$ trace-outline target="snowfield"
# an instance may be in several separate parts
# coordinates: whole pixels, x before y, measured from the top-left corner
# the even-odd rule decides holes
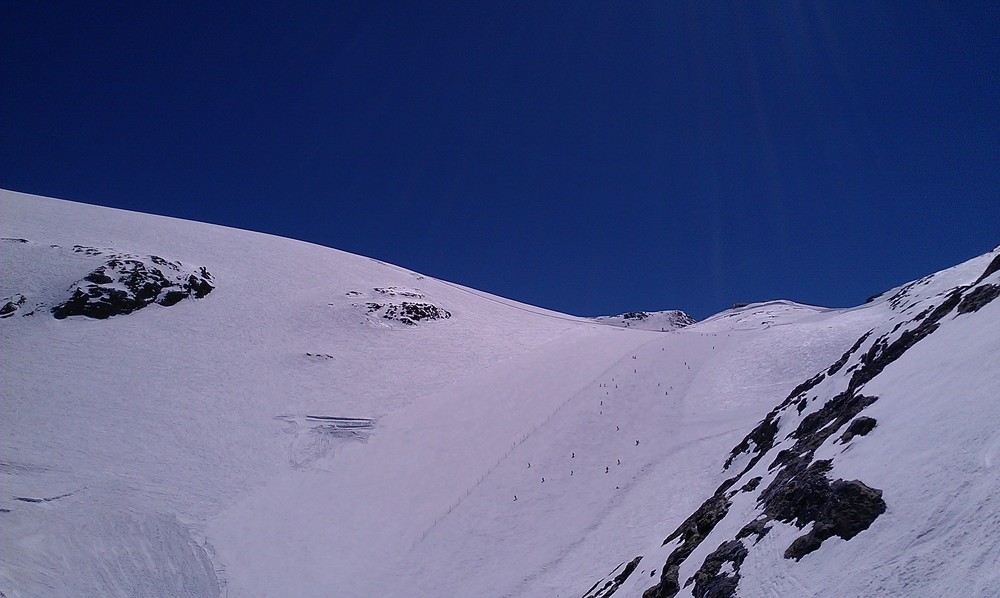
[[[691,324],[683,312],[637,312],[595,319],[558,314],[341,251],[259,233],[0,191],[0,590],[4,596],[560,596],[996,596],[1000,581],[1000,300],[1000,250],[887,292],[856,309],[829,309],[781,301],[752,304]]]

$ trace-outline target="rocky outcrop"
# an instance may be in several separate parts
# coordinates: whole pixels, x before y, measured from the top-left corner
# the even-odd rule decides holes
[[[746,547],[738,539],[722,543],[717,549],[707,556],[700,569],[695,573],[693,595],[697,598],[729,598],[735,596],[739,578],[740,567],[748,554]],[[723,569],[724,565],[729,565],[728,569]]]
[[[397,320],[408,325],[415,325],[418,321],[447,319],[451,317],[451,313],[432,304],[426,303],[402,302],[400,305],[392,304],[387,306],[382,316],[385,319]]]
[[[205,267],[193,268],[155,256],[142,257],[120,254],[111,257],[102,265],[88,273],[85,277],[70,287],[71,295],[67,300],[51,308],[52,315],[59,320],[72,316],[83,316],[96,319],[102,319],[131,313],[154,303],[168,307],[176,304],[186,298],[204,298],[215,288],[212,276]],[[77,247],[78,252],[95,255],[87,252],[88,248]]]
[[[760,496],[759,501],[767,518],[793,524],[801,529],[810,523],[815,524],[808,533],[795,539],[784,553],[784,557],[797,560],[819,548],[824,540],[834,536],[849,540],[869,527],[874,520],[886,510],[881,491],[870,487],[857,480],[847,481],[840,479],[831,481],[826,474],[832,469],[831,460],[822,460],[811,462],[811,455],[804,455],[784,467]]]
[[[865,436],[875,428],[878,422],[873,418],[865,416],[860,416],[851,422],[847,429],[838,440],[842,443],[846,443],[858,436]]]
[[[659,584],[643,593],[643,598],[668,598],[676,595],[681,588],[679,581],[680,566],[728,513],[731,503],[725,491],[725,485],[707,500],[672,533],[663,541],[664,546],[678,538],[680,543],[667,558],[662,571]]]
[[[20,308],[24,306],[27,298],[23,295],[18,293],[9,298],[3,300],[3,304],[0,307],[0,318],[7,318],[13,316]]]
[[[1000,294],[1000,285],[988,284],[976,288],[975,290],[967,294],[957,308],[958,314],[965,314],[974,312],[996,299]]]
[[[453,315],[448,311],[432,303],[426,302],[403,301],[399,302],[378,300],[353,305],[356,307],[365,309],[370,316],[377,316],[385,320],[400,322],[408,326],[414,326],[419,322],[449,319]],[[389,297],[424,298],[423,294],[413,289],[407,289],[395,287],[373,288],[376,293]],[[362,292],[350,291],[347,296],[361,296]]]

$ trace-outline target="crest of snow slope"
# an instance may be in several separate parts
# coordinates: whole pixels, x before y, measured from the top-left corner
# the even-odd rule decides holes
[[[670,504],[685,511],[717,480],[703,474],[711,447],[729,447],[756,418],[773,392],[835,355],[866,321],[863,317],[828,325],[812,311],[789,306],[781,317],[804,325],[778,333],[756,329],[663,334],[617,329],[503,300],[349,254],[264,235],[5,192],[1,193],[2,236],[23,240],[2,245],[3,294],[51,307],[104,258],[72,246],[147,255],[207,268],[217,286],[207,298],[155,306],[103,320],[16,315],[0,321],[4,353],[2,443],[4,521],[0,581],[7,596],[50,594],[142,595],[365,596],[402,586],[412,595],[580,595],[595,563],[629,551],[664,514],[647,507],[663,497],[658,474],[677,476]],[[367,305],[430,302],[451,317],[409,325]]]
[[[593,324],[432,279],[372,260],[288,239],[2,191],[0,195],[1,261],[0,296],[41,310],[19,310],[0,321],[3,356],[0,462],[3,550],[0,560],[0,587],[6,595],[205,595],[228,576],[203,531],[208,521],[284,472],[308,476],[336,461],[335,454],[366,438],[307,415],[373,419],[377,438],[383,417],[477,371],[487,370],[550,343],[591,334]],[[166,307],[155,304],[101,321],[75,315],[58,321],[46,311],[72,295],[72,285],[102,264],[108,252],[157,257],[207,267],[217,286],[209,296]],[[450,317],[406,323],[366,309],[366,300],[403,307],[404,302],[435,305]],[[301,496],[300,500],[326,501],[325,496]]]
[[[684,327],[694,323],[693,319],[687,314],[679,310],[665,310],[652,312],[634,311],[612,316],[599,316],[592,319],[597,322],[607,325],[665,332]]]
[[[996,251],[890,291],[853,313],[883,311],[883,321],[861,336],[847,352],[794,389],[733,451],[724,464],[728,478],[661,543],[648,547],[632,568],[628,559],[587,594],[595,596],[842,596],[846,595],[993,596],[1000,580],[1000,542],[994,533],[1000,523],[1000,485],[995,471],[1000,443],[1000,409],[996,395],[1000,348],[1000,251]],[[654,579],[635,575],[635,567],[651,567]],[[717,321],[740,316],[735,312],[711,319]]]
[[[0,587],[6,595],[440,596],[582,596],[593,583],[596,571],[647,554],[626,581],[640,593],[660,573],[651,556],[664,537],[732,473],[719,470],[727,453],[790,388],[832,363],[864,332],[883,323],[892,312],[881,300],[857,310],[827,310],[783,302],[755,305],[667,334],[609,327],[496,298],[362,258],[288,239],[2,192],[0,235],[30,241],[2,247],[2,298],[19,294],[39,303],[54,300],[95,266],[48,246],[79,244],[206,267],[217,286],[209,296],[102,320],[13,317],[0,320],[5,363],[2,429],[3,518]],[[384,315],[404,301],[431,304],[451,317],[407,322]]]

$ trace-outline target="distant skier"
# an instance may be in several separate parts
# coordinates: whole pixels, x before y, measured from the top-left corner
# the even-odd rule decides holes
[[[606,466],[606,472],[605,472],[606,474],[609,473],[609,468],[610,467]]]
[[[545,479],[544,477],[541,477],[541,483],[544,483]]]
[[[575,458],[575,452],[571,452],[571,458]]]
[[[530,462],[527,463],[527,468],[531,468]]]
[[[637,447],[639,444],[639,440],[636,440],[635,443]]]
[[[617,461],[618,466],[619,465],[621,465],[621,462],[619,458]]]
[[[516,501],[517,501],[517,498],[516,493],[513,497],[513,500]]]

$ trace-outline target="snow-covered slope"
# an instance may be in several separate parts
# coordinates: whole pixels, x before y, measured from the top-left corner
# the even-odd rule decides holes
[[[741,474],[721,495],[732,505],[678,567],[682,585],[718,547],[764,511],[753,500],[788,468],[766,471],[777,451],[795,446],[786,435],[849,386],[856,365],[886,333],[885,346],[935,315],[910,322],[951,287],[972,284],[997,252],[891,292],[857,309],[831,310],[785,302],[759,303],[674,330],[622,328],[539,309],[343,252],[267,235],[2,191],[0,195],[0,401],[0,589],[5,595],[200,596],[581,596],[591,591],[633,597],[658,584],[677,541],[660,544],[729,479]],[[976,596],[996,582],[996,541],[988,537],[997,519],[997,446],[997,302],[987,302],[995,272],[972,286],[921,340],[855,391],[880,397],[863,411],[878,423],[868,434],[839,445],[840,428],[814,450],[813,460],[833,459],[828,479],[858,480],[881,491],[887,510],[848,542],[835,537],[797,562],[781,557],[786,546],[805,531],[773,514],[765,523],[773,528],[740,563],[726,561],[740,596],[866,593],[930,595],[965,581]],[[839,369],[808,390],[801,413],[799,394],[777,409],[792,388],[830,366],[871,329]],[[778,429],[770,447],[761,431],[740,443],[770,411]],[[756,490],[726,496],[759,475]],[[868,558],[864,565],[846,563],[851,554]],[[837,585],[849,567],[853,586]],[[914,573],[933,564],[935,576]]]
[[[986,255],[887,292],[868,305],[851,311],[881,313],[881,319],[838,358],[792,389],[732,450],[720,467],[728,477],[659,544],[645,548],[628,572],[624,564],[592,588],[588,596],[624,595],[656,598],[677,596],[995,596],[1000,585],[1000,481],[996,471],[1000,450],[1000,300],[1000,248]],[[763,304],[713,317],[712,324],[761,319],[774,311]],[[654,579],[633,575],[640,564],[649,567]]]

